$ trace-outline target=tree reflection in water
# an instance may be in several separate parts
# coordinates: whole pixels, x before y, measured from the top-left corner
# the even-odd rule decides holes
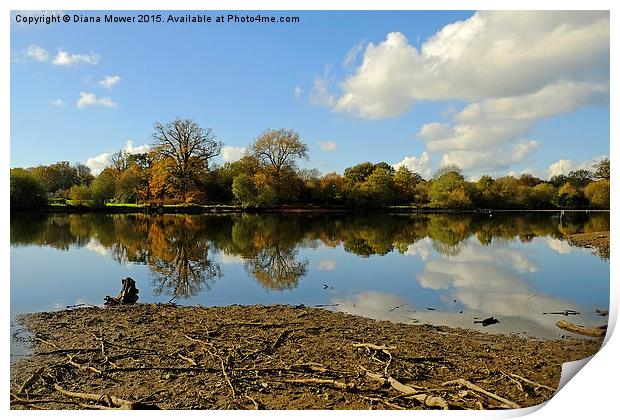
[[[327,247],[341,246],[346,252],[365,257],[393,252],[406,253],[422,238],[430,237],[434,249],[443,255],[456,256],[462,253],[465,241],[471,237],[484,247],[498,241],[530,241],[537,237],[562,240],[567,233],[609,230],[609,213],[567,213],[560,220],[559,213],[495,213],[492,218],[482,214],[332,215],[258,214],[222,215],[70,214],[39,214],[11,213],[10,241],[13,246],[35,245],[67,250],[71,247],[95,246],[107,250],[118,263],[144,264],[149,267],[155,294],[188,299],[213,285],[222,275],[220,265],[214,261],[214,256],[219,253],[243,258],[245,270],[266,290],[292,290],[307,273],[309,261],[299,258],[299,250],[322,244]]]

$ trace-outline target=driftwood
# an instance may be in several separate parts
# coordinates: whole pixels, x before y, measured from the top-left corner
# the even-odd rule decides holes
[[[604,337],[606,333],[607,329],[607,325],[596,327],[586,327],[574,324],[564,320],[561,320],[556,323],[556,326],[567,331],[568,331],[592,337]]]
[[[122,287],[117,297],[113,297],[106,295],[104,304],[109,305],[132,304],[137,302],[139,298],[138,294],[139,290],[136,288],[135,281],[130,277],[126,277],[128,278],[122,279]]]
[[[452,385],[454,384],[465,387],[473,391],[483,394],[487,396],[503,403],[506,407],[516,409],[521,408],[520,405],[512,401],[506,399],[491,392],[487,391],[480,387],[464,379],[461,378],[456,380],[444,382],[442,386]]]
[[[105,394],[94,394],[77,392],[67,391],[55,383],[54,388],[60,393],[70,397],[86,400],[88,401],[105,402],[108,408],[116,408],[132,410],[137,409],[159,409],[159,407],[155,405],[141,403],[127,400]]]
[[[367,371],[365,373],[367,378],[381,383],[382,384],[388,383],[392,388],[411,398],[416,400],[422,404],[429,407],[435,407],[443,409],[449,409],[448,403],[441,397],[427,394],[415,388],[403,384],[390,376],[386,378],[378,374]]]

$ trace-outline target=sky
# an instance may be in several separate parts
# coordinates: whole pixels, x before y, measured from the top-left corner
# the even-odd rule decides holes
[[[472,181],[483,174],[498,176],[528,172],[544,178],[586,167],[610,154],[609,56],[610,36],[609,12],[509,11],[348,11],[261,11],[262,16],[299,16],[298,23],[166,23],[168,16],[205,15],[215,18],[225,12],[148,11],[163,16],[160,23],[75,23],[75,16],[137,16],[139,12],[113,11],[11,12],[10,37],[10,167],[27,167],[63,161],[86,163],[96,174],[103,169],[114,151],[142,152],[148,150],[154,123],[169,121],[177,117],[192,118],[203,127],[212,129],[225,146],[216,164],[241,158],[245,148],[267,128],[293,128],[309,146],[310,158],[299,166],[318,169],[324,174],[367,161],[403,165],[425,177],[446,164],[457,164]],[[17,15],[35,17],[69,14],[70,23],[34,24],[16,23]]]

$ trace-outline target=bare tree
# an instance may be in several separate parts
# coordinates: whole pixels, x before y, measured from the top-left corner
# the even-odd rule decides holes
[[[119,174],[125,171],[128,167],[128,159],[130,155],[129,153],[121,149],[112,155],[111,160],[111,167]]]
[[[308,158],[308,146],[302,142],[298,133],[291,129],[281,129],[275,130],[267,129],[255,141],[249,148],[250,154],[258,160],[262,164],[272,169],[274,174],[276,193],[279,201],[281,188],[280,187],[281,175],[284,170],[296,168],[295,158]]]
[[[165,123],[156,122],[154,126],[154,133],[152,134],[153,148],[156,158],[170,161],[170,175],[178,182],[183,200],[191,183],[195,183],[201,173],[208,170],[209,160],[219,155],[223,144],[217,138],[211,128],[203,129],[194,120],[177,118],[173,121]]]

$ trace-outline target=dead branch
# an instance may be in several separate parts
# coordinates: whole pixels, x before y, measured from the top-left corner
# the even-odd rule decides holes
[[[564,320],[561,320],[556,323],[556,326],[567,331],[593,337],[604,337],[607,329],[607,325],[592,328],[590,327],[586,327],[574,324]]]
[[[382,351],[385,350],[394,350],[398,349],[394,346],[377,345],[368,343],[353,343],[352,346],[358,348],[363,347],[361,348],[365,348]]]
[[[100,375],[104,373],[100,370],[88,365],[83,365],[78,363],[74,361],[72,356],[68,354],[68,364],[69,364],[78,368],[81,370],[89,370]]]
[[[419,391],[420,388],[417,389],[411,386],[405,385],[401,383],[392,377],[385,378],[381,375],[366,371],[365,373],[368,378],[382,383],[383,384],[388,383],[391,387],[409,397],[416,400],[426,406],[432,407],[436,407],[444,409],[448,409],[448,403],[441,397],[428,395]]]
[[[105,394],[93,394],[69,391],[64,389],[59,384],[54,384],[55,389],[62,394],[71,397],[91,401],[99,402],[103,400],[107,402],[109,406],[124,409],[159,409],[159,407],[155,405],[150,405],[131,401]]]
[[[554,388],[538,383],[528,379],[516,374],[502,371],[499,371],[503,374],[509,377],[512,377],[535,387],[536,388],[543,388],[553,392],[557,391]]]
[[[220,359],[221,369],[224,377],[228,384],[231,389],[232,395],[234,397],[236,396],[235,389],[226,371],[226,369],[223,358],[220,357]]]
[[[304,385],[310,384],[311,385],[325,385],[334,387],[339,389],[348,390],[352,390],[356,389],[355,383],[351,382],[347,383],[335,380],[330,379],[310,378],[303,379],[277,379],[273,381],[295,384]]]
[[[467,388],[485,395],[503,403],[506,407],[515,409],[522,407],[516,403],[491,392],[487,391],[480,387],[462,378],[458,378],[460,379],[444,382],[441,386],[445,386],[454,384],[465,387]]]
[[[21,394],[25,393],[26,389],[27,389],[37,380],[44,369],[44,367],[42,367],[38,369],[28,378],[27,378],[20,388],[19,393]]]

